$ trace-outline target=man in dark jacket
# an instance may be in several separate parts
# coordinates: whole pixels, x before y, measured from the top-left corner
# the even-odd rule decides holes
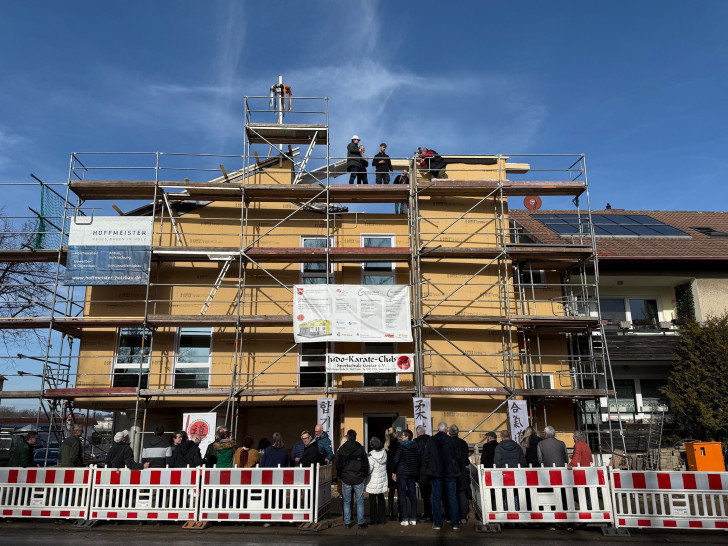
[[[292,449],[291,454],[291,466],[300,466],[301,461],[305,448],[305,446],[302,440],[298,440],[300,441],[295,442]]]
[[[394,180],[393,184],[400,185],[409,185],[410,182],[409,179],[408,169],[405,168],[400,175],[397,175]],[[407,200],[406,202],[399,202],[395,203],[395,214],[406,214],[409,208],[409,204]]]
[[[380,143],[380,152],[375,155],[373,160],[373,164],[375,168],[376,175],[375,182],[377,184],[389,184],[390,180],[390,175],[389,173],[393,171],[390,156],[386,155],[387,143]]]
[[[35,431],[31,431],[26,434],[24,439],[16,446],[11,455],[8,463],[8,467],[29,467],[34,466],[34,456],[33,451],[39,435]]]
[[[364,499],[365,481],[368,475],[369,468],[368,457],[362,445],[356,441],[357,433],[350,429],[347,433],[347,441],[338,449],[336,466],[337,476],[342,480],[342,498],[344,523],[347,528],[351,528],[351,513],[352,493],[355,493],[357,509],[357,521],[359,528],[367,528],[364,516]]]
[[[181,431],[175,434],[173,441],[175,445],[170,463],[170,467],[177,468],[196,467],[202,465],[203,461],[198,445],[195,441],[188,439],[186,431]]]
[[[494,467],[494,458],[495,450],[498,445],[496,432],[487,432],[485,438],[485,442],[482,447],[482,450],[480,464],[484,466],[486,469]]]
[[[314,466],[319,463],[324,463],[324,458],[309,431],[302,431],[301,440],[305,446],[300,461],[300,467],[309,467]]]
[[[452,440],[448,434],[448,425],[442,421],[438,426],[438,431],[426,444],[424,460],[432,490],[433,529],[438,530],[442,528],[442,507],[441,502],[444,488],[448,500],[449,512],[454,531],[459,529],[456,489],[456,482],[460,475],[460,469],[457,462],[454,446]]]
[[[83,447],[80,438],[83,433],[83,426],[77,423],[72,425],[71,430],[71,435],[62,442],[60,449],[60,459],[59,466],[66,467],[83,467]]]
[[[495,451],[494,458],[495,465],[499,468],[517,468],[518,466],[525,467],[526,463],[525,455],[519,444],[512,440],[510,431],[505,430],[501,432],[501,441],[498,445]],[[518,491],[514,489],[514,500],[515,510],[520,510],[520,505]],[[507,493],[503,489],[503,494],[504,504],[507,509]]]
[[[467,519],[469,512],[469,502],[472,496],[470,487],[469,454],[469,447],[467,442],[459,437],[459,428],[456,424],[452,424],[449,429],[449,434],[453,440],[457,460],[461,473],[457,483],[456,494],[458,501],[459,520],[461,525],[467,524]]]
[[[362,155],[359,149],[359,144],[360,140],[357,135],[353,135],[351,141],[347,146],[347,157],[346,168],[350,175],[349,184],[354,184],[357,178],[357,174],[361,168],[361,161]]]
[[[424,513],[420,520],[424,522],[431,521],[432,517],[431,487],[427,475],[425,464],[422,462],[420,469],[420,475],[418,479],[418,483],[423,501],[424,509]],[[426,429],[422,424],[416,427],[417,436],[415,442],[419,450],[422,461],[424,461],[425,447],[431,436],[426,433]]]
[[[420,475],[421,457],[417,446],[413,441],[413,432],[408,429],[403,432],[403,439],[394,457],[393,464],[393,479],[398,485],[398,497],[402,512],[402,518],[401,525],[416,525],[417,513],[417,499],[416,482]]]
[[[115,468],[120,469],[125,467],[132,470],[137,470],[149,468],[149,462],[143,463],[138,463],[134,461],[134,457],[132,449],[129,444],[130,440],[128,430],[115,433],[114,440],[114,444],[107,454],[106,463],[106,468]]]
[[[172,454],[172,450],[168,441],[164,439],[164,427],[157,426],[152,437],[142,452],[142,462],[149,462],[150,468],[165,468],[171,460]]]
[[[430,173],[433,179],[434,178],[442,179],[447,178],[446,169],[446,162],[436,151],[423,147],[415,156],[420,159],[420,166]]]

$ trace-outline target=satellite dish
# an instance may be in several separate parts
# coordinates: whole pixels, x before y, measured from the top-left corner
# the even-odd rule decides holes
[[[526,196],[524,199],[524,205],[527,209],[532,210],[536,210],[540,209],[542,205],[542,199],[538,196]]]

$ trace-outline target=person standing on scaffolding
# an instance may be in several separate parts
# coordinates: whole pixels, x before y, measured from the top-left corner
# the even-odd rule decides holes
[[[377,184],[389,184],[390,180],[390,174],[393,170],[390,157],[386,154],[387,144],[383,142],[380,145],[380,152],[375,155],[373,161],[376,175],[375,182]]]
[[[360,152],[359,145],[360,140],[357,135],[353,135],[351,141],[347,146],[347,157],[346,170],[350,173],[349,184],[354,184],[357,178],[357,174],[361,168],[362,153]]]
[[[366,151],[365,146],[361,145],[359,149],[361,155],[360,164],[360,168],[357,174],[357,184],[368,184],[367,169],[369,165],[369,161],[367,160],[367,156],[364,155]]]

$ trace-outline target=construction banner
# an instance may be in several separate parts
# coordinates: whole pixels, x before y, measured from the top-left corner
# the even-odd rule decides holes
[[[306,343],[327,341],[348,342],[405,342],[412,341],[409,287],[405,285],[387,285],[381,286],[359,285],[296,285],[294,289],[293,306],[293,325],[295,341],[299,343]]]
[[[414,354],[326,354],[326,373],[412,373],[414,370]]]
[[[150,263],[153,225],[153,217],[84,217],[78,216],[72,221],[70,229],[64,285],[75,286],[110,285],[145,285],[148,281],[148,275]]]

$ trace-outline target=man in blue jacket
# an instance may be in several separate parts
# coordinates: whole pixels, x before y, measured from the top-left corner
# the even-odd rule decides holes
[[[327,432],[324,431],[322,424],[317,424],[314,429],[315,439],[319,451],[325,460],[325,464],[330,464],[333,459],[333,453],[331,440]]]

